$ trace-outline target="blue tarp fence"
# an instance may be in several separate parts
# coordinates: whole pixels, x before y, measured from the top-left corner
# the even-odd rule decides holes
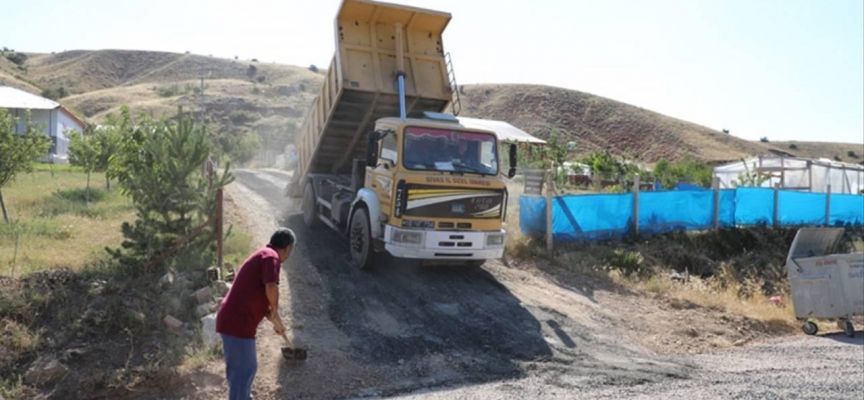
[[[825,225],[827,211],[830,225],[864,225],[864,196],[848,194],[830,194],[830,205],[826,194],[784,190],[777,190],[777,209],[775,213],[775,188],[746,188],[719,190],[719,211],[717,220],[720,227],[763,225],[774,225],[775,214],[780,226]],[[620,238],[629,234],[634,228],[635,205],[633,193],[618,194],[596,194],[556,196],[552,198],[552,223],[553,241],[560,242]],[[692,191],[643,192],[639,194],[638,219],[640,235],[680,230],[706,230],[714,227],[714,190]],[[520,229],[527,235],[546,235],[546,197],[522,195],[520,199]]]

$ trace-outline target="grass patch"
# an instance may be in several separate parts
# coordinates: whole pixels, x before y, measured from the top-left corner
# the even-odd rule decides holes
[[[252,247],[252,236],[248,233],[234,225],[229,228],[228,234],[223,245],[223,260],[235,266],[239,266],[248,257]]]
[[[545,238],[531,238],[518,233],[510,233],[506,255],[518,261],[544,259],[536,265],[542,269],[548,267],[602,279],[629,289],[655,294],[710,309],[716,309],[761,321],[781,332],[796,326],[785,265],[785,259],[797,228],[783,228],[753,227],[704,232],[679,232],[615,241],[598,241],[555,244],[554,250],[550,255],[545,248]],[[838,252],[861,251],[864,247],[861,228],[848,228]],[[671,279],[676,272],[689,277],[686,283]],[[768,299],[776,294],[783,299],[779,306]]]
[[[22,381],[22,376],[18,375],[17,378],[11,379],[4,379],[0,378],[0,398],[8,398],[13,399],[22,397],[25,393],[25,388]]]
[[[3,189],[3,194],[9,213],[11,223],[0,222],[0,275],[20,276],[32,271],[65,268],[77,270],[104,257],[104,246],[115,246],[122,241],[121,223],[134,219],[134,210],[130,200],[115,191],[108,191],[100,187],[97,182],[104,181],[104,174],[93,174],[91,184],[91,203],[86,203],[86,174],[67,166],[55,165],[53,173],[47,166],[51,164],[38,164],[34,173],[19,176],[16,180]]]

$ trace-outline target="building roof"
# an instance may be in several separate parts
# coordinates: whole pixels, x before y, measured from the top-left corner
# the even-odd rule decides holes
[[[460,124],[469,128],[493,130],[498,136],[500,141],[507,141],[524,142],[536,144],[546,144],[544,140],[535,137],[508,123],[503,121],[479,119],[463,117],[457,117]]]
[[[0,86],[0,108],[14,109],[47,110],[53,110],[58,108],[65,114],[79,124],[83,128],[87,127],[87,124],[77,116],[59,103],[43,97],[35,95],[30,93],[13,87],[5,86]]]
[[[30,109],[53,110],[60,106],[60,104],[51,100],[27,92],[19,89],[7,86],[0,86],[0,108],[21,109]]]

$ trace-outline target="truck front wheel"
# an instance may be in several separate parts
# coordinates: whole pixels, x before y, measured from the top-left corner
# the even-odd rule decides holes
[[[360,207],[355,211],[350,223],[349,232],[349,246],[351,257],[352,265],[357,268],[362,269],[368,268],[372,263],[374,255],[374,250],[372,247],[372,242],[370,224],[367,209]]]
[[[302,206],[303,218],[304,224],[309,228],[313,228],[318,225],[318,209],[312,184],[311,182],[307,182],[304,189]]]

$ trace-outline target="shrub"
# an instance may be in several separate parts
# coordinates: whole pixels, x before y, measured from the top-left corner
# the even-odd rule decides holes
[[[789,149],[796,150],[798,150],[798,146],[794,143],[793,143],[789,145]]]
[[[14,52],[14,50],[10,51],[12,52],[6,54],[7,59],[20,67],[21,66],[25,63],[28,57],[24,53],[20,53]]]
[[[761,139],[760,137],[760,141],[764,143],[768,143],[769,141],[770,140],[766,137],[762,137]]]
[[[236,125],[240,125],[257,121],[261,118],[259,113],[242,110],[238,109],[231,111],[228,116],[232,123]]]
[[[858,158],[858,156],[854,150],[849,150],[847,153],[848,157],[853,158]]]
[[[135,268],[165,252],[174,242],[190,233],[194,227],[205,221],[215,211],[215,191],[231,182],[233,178],[228,172],[230,165],[226,163],[225,170],[211,182],[202,173],[202,167],[213,149],[202,126],[197,124],[181,109],[178,116],[172,122],[166,119],[156,120],[141,112],[135,122],[130,118],[128,110],[124,107],[122,117],[113,123],[123,137],[120,148],[114,156],[108,173],[118,181],[122,193],[130,197],[136,211],[136,220],[132,223],[124,222],[121,228],[124,238],[121,249],[106,249],[122,265]],[[213,256],[212,247],[214,231],[211,226],[184,244],[184,251],[193,251],[206,265]]]
[[[61,86],[55,89],[47,88],[42,91],[42,96],[51,99],[55,100],[63,98],[68,96],[70,94],[64,86]]]
[[[317,73],[319,71],[318,67],[313,64],[309,66],[309,70],[315,73]]]
[[[635,274],[640,275],[644,272],[642,268],[643,256],[638,252],[627,251],[620,249],[616,249],[604,255],[604,261],[609,268],[620,271],[623,275],[628,277]]]

